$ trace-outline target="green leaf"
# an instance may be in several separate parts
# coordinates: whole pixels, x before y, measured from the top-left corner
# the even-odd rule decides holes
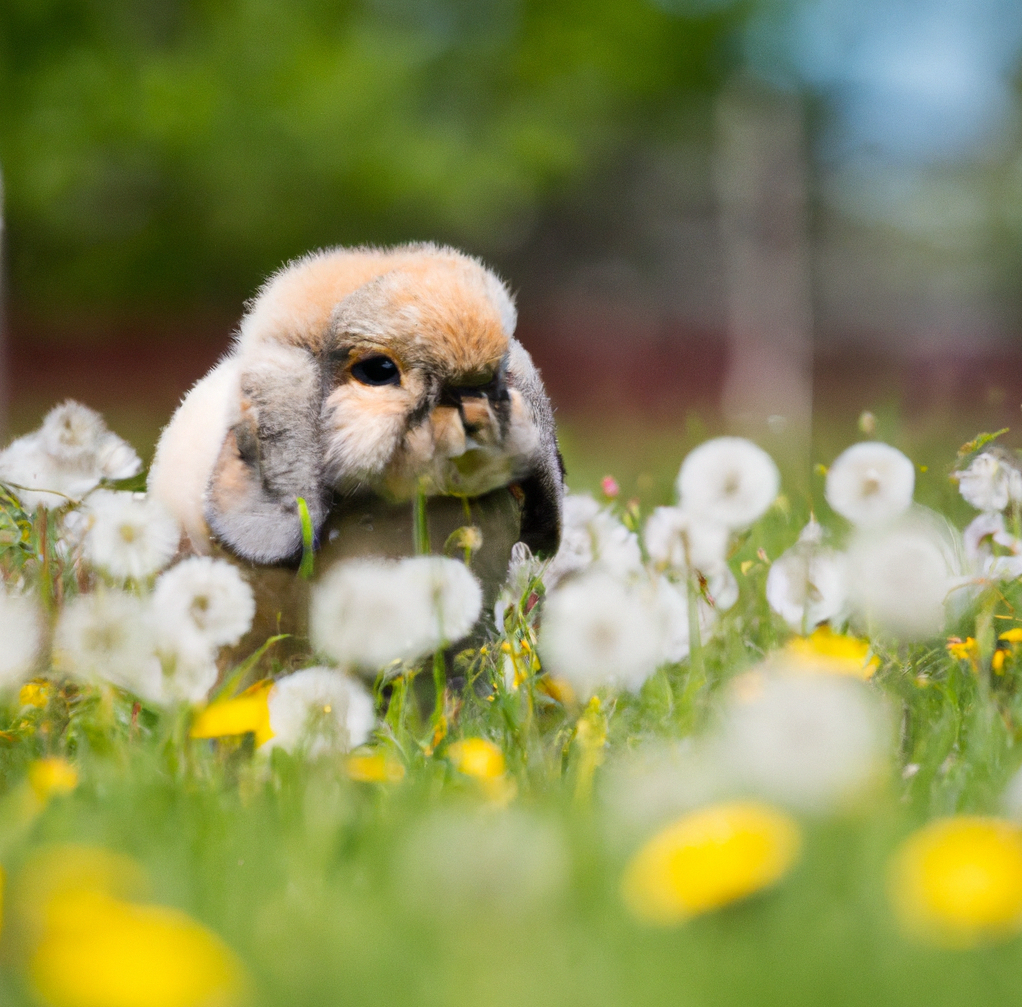
[[[303,543],[303,554],[298,573],[301,578],[308,579],[312,577],[314,565],[314,532],[307,504],[304,498],[297,497],[298,510],[301,522]]]

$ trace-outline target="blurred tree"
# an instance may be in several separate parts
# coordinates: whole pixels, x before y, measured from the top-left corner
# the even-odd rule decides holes
[[[7,176],[11,295],[14,303],[32,311],[209,302],[251,293],[254,282],[287,258],[321,244],[435,238],[456,242],[499,259],[526,242],[544,208],[578,190],[623,152],[668,130],[687,101],[716,92],[726,76],[731,40],[748,6],[676,0],[294,0],[6,0],[0,23],[0,160]]]

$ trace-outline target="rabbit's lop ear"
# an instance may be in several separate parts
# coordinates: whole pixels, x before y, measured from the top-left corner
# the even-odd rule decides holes
[[[322,395],[322,375],[314,355],[302,348],[262,345],[256,358],[243,362],[240,378],[240,399],[237,412],[225,438],[206,491],[205,518],[214,535],[242,558],[265,564],[297,559],[303,540],[297,498],[305,499],[315,530],[319,528],[327,513],[326,496],[320,473],[319,444],[319,414]]]
[[[517,340],[512,339],[509,344],[507,378],[510,392],[511,427],[529,447],[527,469],[517,481],[522,492],[520,538],[537,556],[551,556],[557,551],[561,540],[564,487],[564,465],[557,444],[553,412],[540,376],[530,356]]]
[[[561,541],[563,500],[564,490],[563,485],[564,469],[560,453],[555,449],[552,455],[545,458],[532,474],[520,480],[518,484],[523,494],[519,540],[528,546],[534,555],[543,558],[555,555]]]

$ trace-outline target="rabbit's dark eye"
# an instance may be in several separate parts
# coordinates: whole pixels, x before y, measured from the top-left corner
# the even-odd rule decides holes
[[[400,373],[396,364],[388,357],[381,355],[374,355],[359,361],[352,367],[351,372],[352,376],[361,383],[372,386],[400,384]]]

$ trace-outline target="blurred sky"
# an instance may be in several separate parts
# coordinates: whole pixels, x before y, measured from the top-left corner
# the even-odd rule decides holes
[[[1015,0],[815,0],[803,3],[759,8],[745,31],[745,52],[753,72],[780,87],[810,87],[826,100],[832,116],[817,141],[816,152],[829,161],[865,154],[905,163],[925,165],[937,160],[979,158],[1016,139],[1019,55],[1022,44],[1022,6]]]

